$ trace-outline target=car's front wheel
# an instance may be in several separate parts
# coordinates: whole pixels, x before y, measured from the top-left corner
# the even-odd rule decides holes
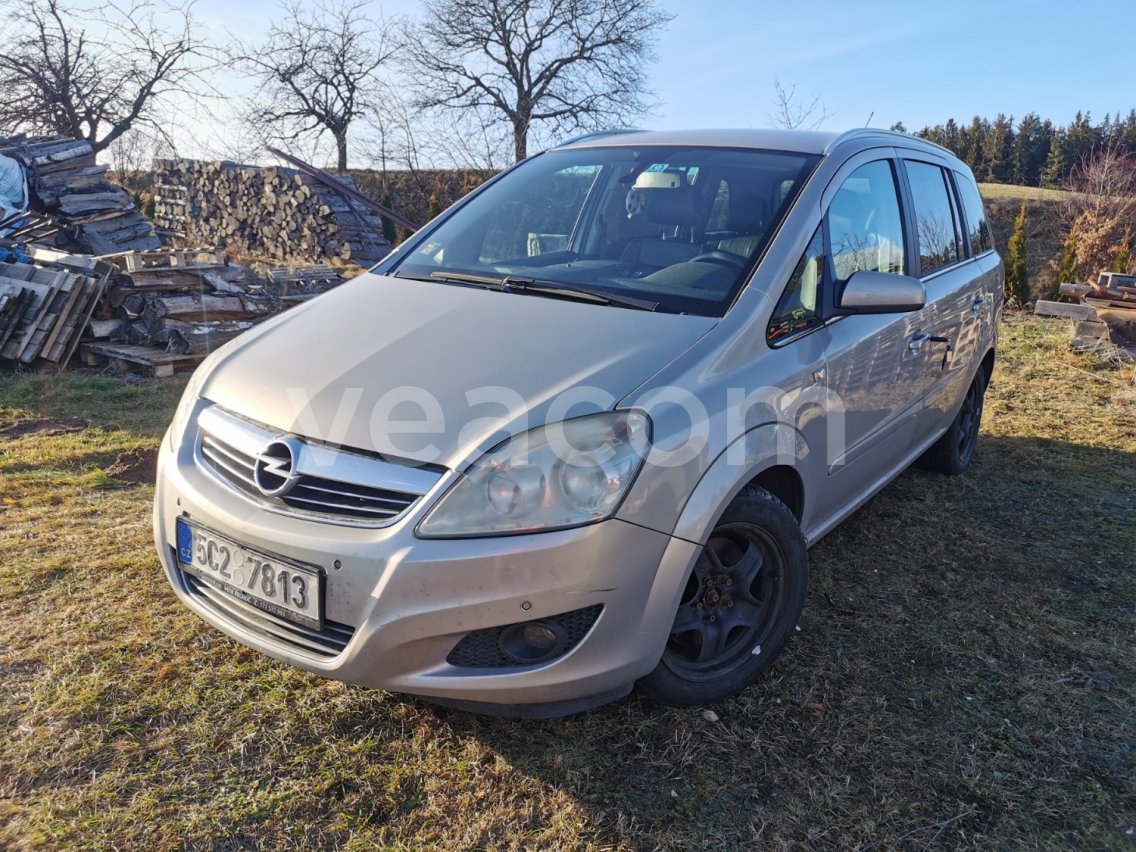
[[[782,502],[762,488],[746,488],[721,516],[701,553],[682,594],[665,651],[656,669],[638,682],[644,695],[661,703],[682,706],[714,702],[736,694],[764,674],[788,644],[803,610],[808,580],[807,546],[794,515]]]

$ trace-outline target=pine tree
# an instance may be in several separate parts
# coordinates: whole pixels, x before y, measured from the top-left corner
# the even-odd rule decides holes
[[[1051,292],[1051,297],[1056,298],[1059,294],[1059,287],[1061,283],[1076,283],[1079,276],[1079,271],[1076,256],[1077,252],[1076,231],[1071,228],[1065,243],[1062,257]]]
[[[427,216],[427,221],[431,221],[442,211],[437,193],[436,192],[430,195]]]
[[[1020,306],[1024,306],[1030,299],[1031,294],[1026,257],[1026,236],[1027,214],[1026,202],[1023,201],[1018,215],[1015,221],[1014,230],[1008,244],[1005,283],[1007,299],[1015,302]]]
[[[981,145],[981,155],[984,166],[983,174],[988,182],[1005,183],[1011,179],[1013,170],[1012,157],[1012,149],[1014,140],[1013,119],[999,113],[993,122],[984,122],[986,129]]]
[[[1046,162],[1041,174],[1041,185],[1048,187],[1062,187],[1068,175],[1068,167],[1065,131],[1059,129],[1053,136]]]
[[[1114,265],[1114,271],[1126,275],[1131,274],[1132,263],[1131,248],[1131,226],[1125,228],[1124,235]]]

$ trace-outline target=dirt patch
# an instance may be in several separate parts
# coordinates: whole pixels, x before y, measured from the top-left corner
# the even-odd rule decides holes
[[[156,470],[158,451],[157,447],[150,448],[140,448],[120,453],[112,464],[103,470],[105,474],[121,481],[133,484],[154,484],[156,477]]]
[[[71,417],[69,418],[27,418],[0,425],[0,438],[7,439],[13,439],[31,436],[53,436],[82,431],[88,424],[80,418]]]

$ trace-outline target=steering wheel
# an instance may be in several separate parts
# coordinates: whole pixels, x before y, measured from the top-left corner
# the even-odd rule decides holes
[[[736,269],[743,269],[746,263],[746,259],[730,252],[719,250],[715,250],[696,255],[690,259],[690,262],[703,262],[714,263]]]

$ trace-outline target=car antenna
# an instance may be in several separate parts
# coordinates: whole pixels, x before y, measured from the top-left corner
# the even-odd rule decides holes
[[[868,127],[869,126],[871,121],[874,116],[874,111],[872,111],[869,115],[868,119],[865,123],[864,127]]]

